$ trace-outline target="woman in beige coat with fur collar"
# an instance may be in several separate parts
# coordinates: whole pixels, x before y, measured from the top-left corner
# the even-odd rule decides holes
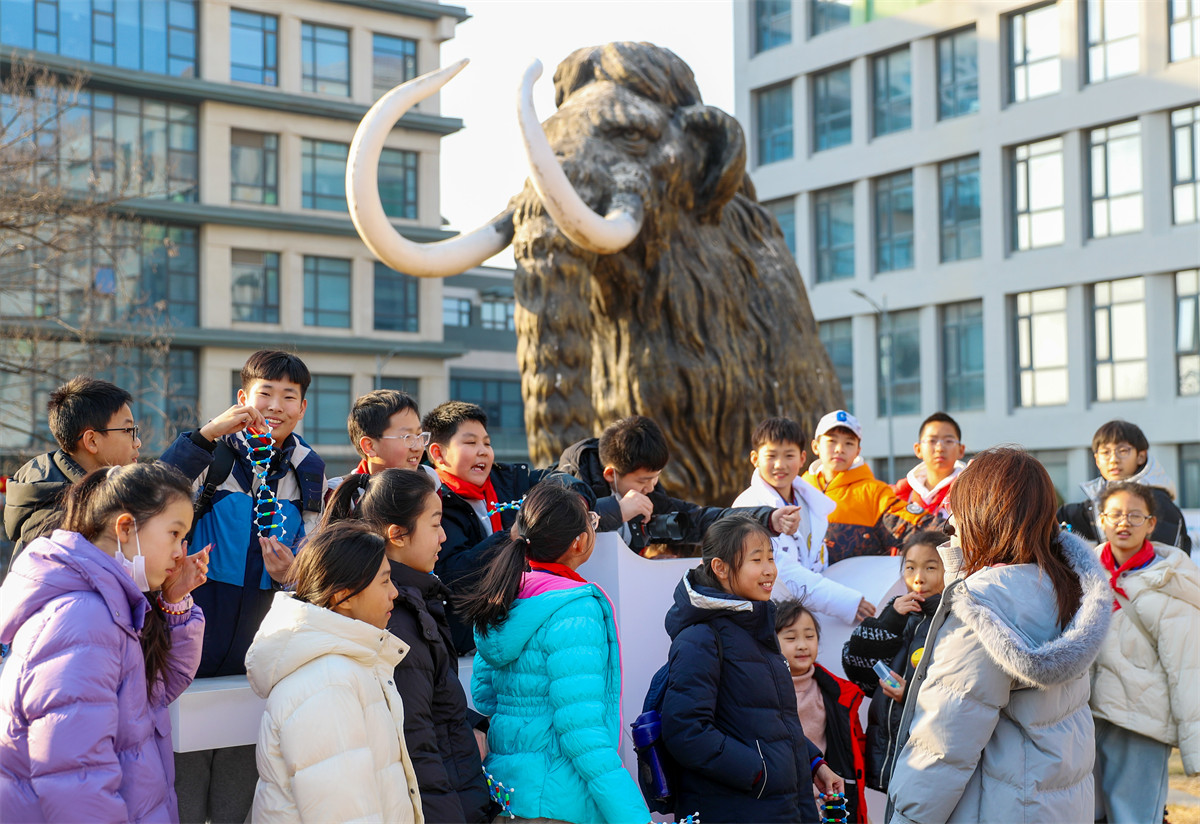
[[[393,670],[409,648],[385,628],[396,594],[381,538],[360,524],[324,526],[299,554],[294,567],[295,594],[278,593],[246,656],[247,672],[253,690],[268,701],[261,723],[256,756],[259,774],[252,815],[254,822],[377,822],[421,824],[423,818],[418,787],[404,740],[402,703],[393,683]]]

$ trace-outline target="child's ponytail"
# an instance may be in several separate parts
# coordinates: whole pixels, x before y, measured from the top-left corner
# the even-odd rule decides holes
[[[522,575],[530,570],[529,560],[547,563],[555,562],[565,554],[575,539],[589,530],[587,507],[581,495],[560,484],[551,481],[539,483],[526,495],[510,535],[479,580],[455,603],[462,614],[482,634],[505,621],[519,593]]]
[[[321,529],[334,522],[351,519],[361,519],[361,514],[358,508],[358,501],[364,494],[373,476],[363,473],[355,473],[344,478],[327,503],[319,525]]]

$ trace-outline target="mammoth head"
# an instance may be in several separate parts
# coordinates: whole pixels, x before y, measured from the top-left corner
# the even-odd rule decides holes
[[[687,212],[698,222],[714,222],[744,181],[745,143],[740,125],[724,111],[703,105],[689,67],[672,52],[646,43],[616,43],[577,50],[559,65],[555,75],[557,112],[541,125],[532,102],[532,87],[543,71],[537,61],[525,73],[519,96],[518,114],[530,168],[530,181],[540,204],[563,236],[580,249],[599,255],[617,254],[635,243],[649,221]],[[414,275],[439,277],[460,273],[502,250],[513,240],[513,207],[471,233],[433,244],[415,244],[397,233],[384,214],[378,194],[377,173],[379,154],[389,130],[411,106],[435,92],[466,65],[466,60],[398,86],[378,101],[363,119],[351,145],[347,167],[347,190],[350,215],[366,245],[386,264]]]

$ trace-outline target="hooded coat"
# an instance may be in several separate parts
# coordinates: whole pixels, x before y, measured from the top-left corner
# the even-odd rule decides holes
[[[1156,511],[1156,527],[1149,539],[1155,542],[1175,546],[1189,553],[1192,545],[1182,513],[1174,502],[1176,495],[1175,484],[1152,455],[1141,470],[1133,476],[1123,480],[1151,487]],[[1057,517],[1060,522],[1068,524],[1074,533],[1094,544],[1103,543],[1105,534],[1100,519],[1099,496],[1108,483],[1102,476],[1079,484],[1086,496],[1083,501],[1064,505],[1058,509]]]
[[[200,659],[204,615],[195,605],[187,615],[165,615],[172,643],[167,667],[148,698],[146,671],[140,635],[150,604],[120,563],[77,533],[58,530],[29,544],[15,562],[0,592],[0,643],[10,644],[13,650],[0,675],[0,714],[4,719],[4,734],[0,736],[0,809],[6,822],[178,822],[169,706],[191,683]]]
[[[908,688],[899,737],[903,745],[889,787],[889,821],[895,824],[954,822],[1090,822],[1094,814],[1093,764],[1095,753],[1094,726],[1088,705],[1090,668],[1108,631],[1112,600],[1106,574],[1090,547],[1066,532],[1056,538],[1083,589],[1080,606],[1065,628],[1060,628],[1054,588],[1048,576],[1034,563],[988,567],[947,586],[933,619],[923,655]],[[948,570],[958,569],[954,561],[944,561]]]
[[[696,583],[693,569],[678,584],[665,623],[671,642],[667,682],[661,710],[663,741],[681,769],[676,797],[677,817],[698,811],[704,824],[727,822],[815,822],[819,820],[812,792],[812,766],[822,755],[806,737],[799,719],[794,684],[774,631],[774,602],[746,600]],[[715,634],[722,640],[719,656]]]
[[[259,731],[256,757],[259,775],[252,813],[254,822],[386,822],[398,824],[420,824],[424,821],[417,780],[405,745],[403,706],[393,681],[393,672],[409,648],[388,631],[299,600],[287,593],[278,593],[246,656],[247,677],[256,694],[267,700]]]
[[[1185,771],[1191,776],[1200,771],[1200,651],[1195,634],[1200,625],[1200,568],[1179,549],[1161,544],[1152,544],[1157,560],[1144,568],[1125,572],[1118,582],[1128,597],[1113,614],[1111,627],[1096,661],[1092,676],[1091,706],[1094,716],[1167,745],[1179,747]]]
[[[388,629],[410,647],[408,653],[395,669],[395,683],[404,703],[404,727],[407,747],[419,785],[424,816],[430,824],[489,821],[490,798],[473,729],[468,722],[467,699],[458,677],[458,659],[451,642],[444,604],[450,593],[437,577],[391,560],[392,580],[398,591]]]
[[[524,574],[518,596],[504,621],[484,633],[477,632],[472,688],[476,710],[490,716],[486,768],[511,791],[511,812],[522,818],[545,818],[582,824],[644,824],[651,818],[637,785],[623,766],[618,753],[622,728],[620,705],[621,681],[619,642],[611,604],[600,588],[539,571]]]
[[[15,558],[29,542],[51,531],[47,521],[61,511],[61,498],[65,489],[83,478],[86,473],[73,458],[60,448],[53,452],[37,456],[18,469],[6,486],[3,516],[5,533],[14,544],[11,557]],[[11,559],[4,559],[5,563],[0,566],[6,566]]]

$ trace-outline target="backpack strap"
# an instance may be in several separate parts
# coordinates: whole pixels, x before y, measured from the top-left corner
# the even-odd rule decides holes
[[[217,440],[212,462],[205,477],[205,483],[194,505],[193,516],[193,531],[195,526],[212,508],[212,500],[217,489],[223,484],[230,474],[236,457],[234,450],[227,445],[223,440]]]

